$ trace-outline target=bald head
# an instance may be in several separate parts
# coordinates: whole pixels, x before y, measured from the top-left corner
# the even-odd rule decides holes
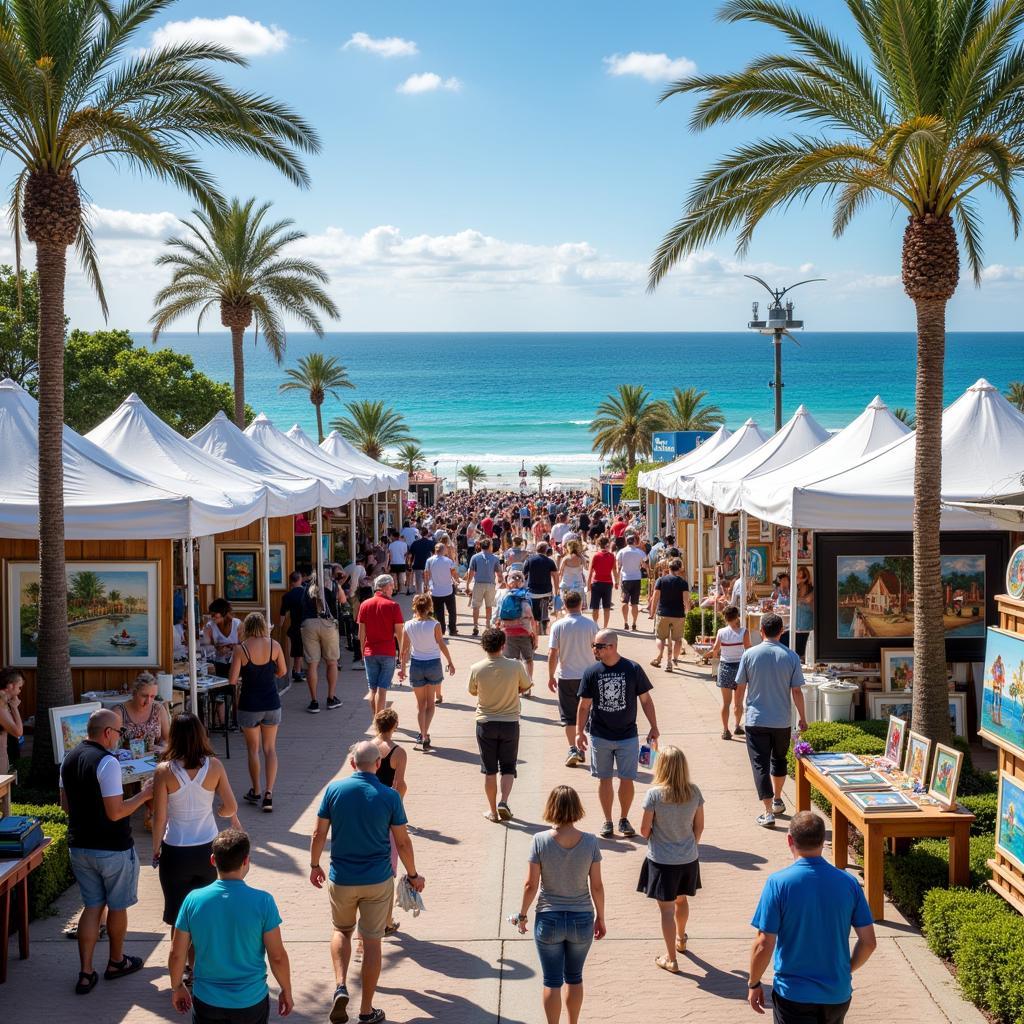
[[[97,741],[101,741],[105,730],[109,728],[119,729],[119,718],[111,709],[100,709],[93,712],[89,717],[87,725],[87,738]]]
[[[594,642],[594,654],[596,659],[606,665],[615,665],[619,659],[617,648],[618,637],[614,630],[603,629],[597,633]]]
[[[350,752],[351,762],[357,771],[374,771],[380,758],[379,749],[373,741],[365,740],[353,745]]]

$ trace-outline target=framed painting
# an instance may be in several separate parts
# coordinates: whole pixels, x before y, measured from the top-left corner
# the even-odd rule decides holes
[[[881,661],[881,649],[912,641],[914,612],[912,541],[910,533],[817,533],[815,537],[815,655],[825,661]],[[999,621],[994,592],[1001,583],[1008,552],[1007,533],[994,532],[944,533],[941,538],[940,569],[944,600],[943,621],[947,662],[976,661],[983,657],[987,623]]]
[[[902,747],[906,732],[906,721],[890,714],[883,757],[895,767],[899,767],[902,762]]]
[[[998,810],[996,826],[995,851],[1008,860],[1020,871],[1024,871],[1024,781],[1003,770],[1000,774],[998,796]]]
[[[771,544],[773,539],[773,524],[763,520],[759,520],[759,539],[762,543]]]
[[[749,545],[746,553],[747,563],[747,574],[748,582],[757,585],[764,585],[768,583],[769,578],[769,547],[765,545]]]
[[[774,550],[774,556],[777,561],[783,562],[788,566],[790,562],[791,531],[789,527],[775,525],[774,530],[773,546]],[[813,534],[811,530],[799,528],[796,530],[797,544],[797,562],[811,562],[813,558]]]
[[[285,544],[270,544],[268,548],[269,578],[269,585],[271,590],[282,590],[287,588],[287,580],[288,572],[286,565],[287,548]]]
[[[912,694],[907,692],[882,693],[884,692],[867,692],[868,710],[871,719],[885,720],[892,715],[905,720],[908,726],[912,726]],[[953,734],[960,737],[966,737],[966,724],[965,709],[966,693],[950,693],[948,696],[950,723]]]
[[[1024,637],[991,626],[987,632],[982,688],[982,698],[979,719],[979,734],[1002,747],[1024,756]]]
[[[881,648],[881,677],[884,692],[893,692],[911,690],[913,683],[914,654],[912,648]]]
[[[88,721],[91,714],[102,707],[100,701],[95,701],[72,705],[49,708],[53,749],[55,763],[59,765],[63,760],[66,754],[86,738]]]
[[[1020,546],[1014,551],[1009,560],[1006,572],[1006,587],[1008,595],[1018,600],[1024,598],[1024,546]]]
[[[908,735],[907,747],[903,765],[903,771],[911,780],[924,786],[927,782],[932,740],[912,731]]]
[[[956,806],[956,794],[964,756],[960,751],[942,744],[936,744],[936,753],[928,787],[928,795],[948,808]]]
[[[721,516],[719,521],[720,529],[720,534],[723,546],[728,547],[733,547],[738,549],[740,545],[740,520],[738,516],[730,515],[726,516]]]
[[[217,545],[217,580],[216,585],[217,595],[226,599],[235,607],[260,607],[262,598],[261,548],[257,545]]]
[[[735,578],[739,573],[739,549],[735,547],[727,547],[723,549],[721,563],[723,576],[727,581]]]
[[[83,560],[66,562],[69,650],[72,667],[153,667],[160,658],[159,562],[104,562]],[[6,603],[5,626],[10,664],[20,667],[36,666],[39,612],[39,568],[36,562],[8,561],[6,565]]]

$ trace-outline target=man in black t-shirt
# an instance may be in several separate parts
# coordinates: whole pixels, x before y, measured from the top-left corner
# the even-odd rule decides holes
[[[669,573],[656,580],[652,596],[652,613],[656,615],[657,653],[651,663],[652,667],[660,667],[663,650],[666,655],[666,671],[672,673],[674,664],[681,660],[685,616],[690,604],[689,585],[683,574],[682,560],[674,557],[669,563]]]
[[[536,553],[527,558],[523,569],[527,585],[531,598],[533,615],[540,627],[540,635],[546,634],[548,627],[550,602],[557,589],[558,566],[549,556],[550,546],[542,542],[537,547]]]
[[[421,536],[409,546],[409,554],[412,560],[411,567],[414,579],[414,590],[417,595],[425,592],[424,583],[424,574],[427,562],[434,552],[435,543],[427,527],[421,527]]]
[[[637,704],[642,708],[650,726],[646,742],[655,743],[659,735],[654,704],[649,692],[653,688],[642,667],[633,661],[620,657],[617,650],[617,634],[612,630],[602,630],[596,636],[592,644],[597,662],[584,671],[578,692],[580,698],[577,715],[576,749],[585,753],[589,735],[591,775],[599,780],[598,795],[605,821],[599,835],[604,838],[612,837],[613,778],[619,778],[618,797],[620,808],[619,833],[627,838],[636,834],[627,816],[634,796],[634,781],[638,775],[639,739],[637,725]]]
[[[302,608],[304,589],[302,585],[302,574],[295,570],[289,577],[289,589],[281,598],[279,627],[284,625],[287,617],[288,622],[286,633],[289,643],[289,656],[292,662],[292,680],[298,682],[305,678],[303,670],[303,651],[301,634]]]

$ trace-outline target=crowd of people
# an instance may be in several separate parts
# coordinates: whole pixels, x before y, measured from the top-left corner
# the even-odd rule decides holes
[[[404,806],[410,755],[395,739],[400,713],[387,699],[396,676],[412,688],[420,752],[434,749],[429,729],[446,680],[457,673],[447,638],[459,635],[459,595],[481,650],[464,683],[473,699],[485,818],[495,825],[515,819],[511,798],[519,769],[521,701],[532,693],[539,638],[547,636],[548,683],[567,742],[566,767],[588,766],[602,820],[596,835],[580,830],[586,796],[566,784],[551,788],[542,815],[547,829],[533,835],[520,907],[510,920],[525,934],[531,909],[547,1024],[580,1019],[585,962],[592,942],[607,935],[601,843],[617,836],[647,840],[635,889],[656,903],[664,948],[654,959],[656,968],[675,974],[686,948],[690,902],[701,888],[700,849],[706,803],[682,748],[660,744],[654,685],[643,666],[619,652],[620,637],[637,632],[641,603],[653,619],[654,666],[671,674],[683,656],[683,621],[692,601],[681,552],[668,541],[643,544],[642,525],[577,493],[527,501],[516,495],[460,493],[390,533],[385,551],[307,578],[293,573],[280,608],[288,649],[272,638],[262,613],[236,619],[226,601],[211,604],[207,638],[216,649],[218,668],[238,689],[237,717],[246,742],[250,788],[241,798],[271,813],[278,764],[275,741],[283,719],[278,681],[306,679],[311,691],[308,711],[318,713],[318,665],[326,663],[327,709],[335,708],[343,619],[351,620],[353,664],[365,672],[370,735],[349,750],[350,774],[329,784],[320,801],[310,842],[309,883],[329,891],[335,984],[330,1013],[332,1024],[348,1021],[350,968],[359,960],[359,1022],[380,1024],[386,1013],[374,1004],[382,966],[382,940],[397,929],[393,906],[414,907],[424,889]],[[62,800],[69,813],[69,847],[84,906],[77,930],[81,966],[75,991],[87,995],[100,980],[92,962],[104,915],[110,953],[102,976],[109,982],[140,970],[143,961],[124,952],[128,910],[137,900],[139,869],[129,818],[152,803],[153,852],[172,940],[169,967],[173,1006],[200,1024],[261,1024],[270,1014],[267,963],[278,985],[277,1012],[288,1015],[295,999],[274,896],[245,884],[251,850],[224,767],[212,753],[201,721],[189,712],[167,720],[150,681],[141,679],[129,704],[90,715],[87,739],[68,754],[61,768]],[[774,956],[773,1011],[778,1024],[809,1020],[840,1024],[850,1002],[850,977],[875,947],[871,919],[858,884],[823,861],[824,822],[807,812],[791,816],[788,840],[795,864],[768,879],[755,914],[747,998],[755,1013],[765,1009],[761,978]],[[800,658],[780,641],[784,623],[774,612],[763,616],[755,645],[732,606],[715,640],[724,738],[745,737],[764,828],[785,810],[782,793],[794,710],[803,728]],[[114,749],[142,730],[162,756],[155,777],[126,798]],[[0,675],[0,727],[10,732],[17,718],[17,672]],[[630,820],[641,766],[653,769],[637,830]],[[622,627],[608,628],[614,597],[621,601]],[[410,619],[396,599],[403,588],[413,599]],[[847,941],[851,927],[858,936],[852,955]]]

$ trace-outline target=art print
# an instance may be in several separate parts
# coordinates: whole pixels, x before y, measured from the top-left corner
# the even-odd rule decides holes
[[[90,715],[102,706],[99,701],[49,708],[55,763],[60,764],[68,752],[87,738],[87,728]]]
[[[881,674],[883,690],[887,692],[894,692],[912,689],[914,678],[914,654],[911,648],[882,648],[881,653]]]
[[[748,583],[760,585],[767,584],[769,577],[769,548],[764,545],[752,545],[747,548],[747,575]]]
[[[906,722],[898,717],[890,715],[885,745],[884,758],[895,766],[900,766],[901,760],[902,746],[906,731]]]
[[[777,561],[785,562],[788,567],[791,557],[791,529],[788,527],[775,525],[774,543],[775,557]],[[799,528],[796,530],[797,546],[797,562],[810,562],[813,557],[813,534],[811,530]]]
[[[283,544],[270,544],[268,550],[269,576],[270,589],[275,590],[286,589],[287,580],[286,559],[287,547]]]
[[[891,715],[906,721],[908,727],[912,726],[912,695],[908,693],[886,693],[872,692],[867,695],[870,718],[883,721]],[[965,699],[966,695],[962,693],[949,693],[948,698],[948,708],[951,730],[955,736],[966,737]]]
[[[1014,551],[1009,560],[1006,573],[1006,587],[1008,595],[1017,600],[1024,599],[1024,546],[1020,546]]]
[[[1024,636],[991,627],[987,632],[979,728],[979,734],[1024,756]]]
[[[995,851],[1014,864],[1019,870],[1024,871],[1024,781],[1002,770],[999,781],[998,808],[995,843]]]
[[[259,560],[257,551],[221,548],[219,552],[219,563],[220,575],[218,593],[234,605],[258,604],[260,595]]]
[[[926,784],[932,741],[918,733],[911,731],[908,735],[907,749],[903,765],[903,772],[913,781],[923,786]]]
[[[939,802],[950,808],[955,806],[957,789],[963,758],[962,753],[951,747],[936,743],[936,753],[927,793]]]

